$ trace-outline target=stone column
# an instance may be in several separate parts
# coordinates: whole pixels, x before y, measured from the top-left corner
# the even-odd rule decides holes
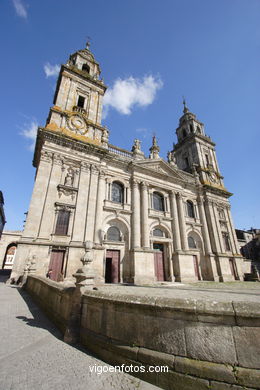
[[[220,247],[222,253],[225,253],[226,250],[225,249],[222,235],[222,231],[219,219],[219,215],[218,213],[217,206],[216,204],[212,204],[214,216],[217,230],[219,239]]]
[[[204,241],[205,246],[205,250],[206,254],[211,254],[212,252],[209,234],[208,227],[205,214],[204,205],[204,200],[202,196],[200,194],[198,201],[198,206],[200,219],[202,226],[202,233]]]
[[[84,240],[84,233],[86,220],[88,199],[89,186],[90,176],[90,164],[83,162],[82,161],[81,166],[78,190],[76,207],[74,223],[72,235],[72,241],[82,243]]]
[[[189,249],[188,244],[185,219],[184,214],[183,203],[183,199],[181,193],[177,193],[177,205],[179,218],[180,230],[181,235],[182,249],[186,251],[187,250]]]
[[[240,254],[240,249],[238,245],[237,239],[235,231],[233,227],[233,223],[230,210],[230,207],[229,204],[227,208],[225,208],[225,212],[227,223],[231,243],[233,252],[235,254]]]
[[[140,248],[140,200],[139,185],[137,181],[133,179],[132,184],[132,189],[133,187],[132,194],[132,213],[133,211],[132,218],[132,244],[133,248]]]
[[[87,215],[85,229],[85,241],[93,241],[94,235],[95,218],[96,208],[97,185],[99,171],[97,167],[93,164],[91,167],[91,174],[89,190],[88,202]]]
[[[100,171],[99,178],[98,191],[97,195],[96,214],[95,227],[94,240],[95,244],[102,244],[102,238],[103,218],[103,210],[105,195],[105,173],[102,171]]]
[[[38,233],[42,216],[44,205],[52,168],[52,153],[47,151],[41,151],[41,159],[38,168],[32,196],[28,213],[25,226],[23,233],[23,237],[30,238],[36,238]]]
[[[141,196],[142,206],[141,210],[142,218],[142,245],[144,248],[148,248],[150,247],[149,242],[148,220],[148,195],[147,186],[145,182],[142,182],[141,185]]]
[[[207,200],[206,205],[206,210],[207,210],[210,221],[211,227],[211,238],[214,245],[214,250],[219,253],[221,253],[220,238],[220,233],[217,228],[216,223],[213,207],[213,202],[209,200]]]
[[[176,199],[176,195],[173,190],[172,192],[170,192],[171,213],[171,215],[173,219],[172,224],[173,238],[174,242],[175,252],[181,250],[181,240],[180,233],[179,220],[177,206]]]

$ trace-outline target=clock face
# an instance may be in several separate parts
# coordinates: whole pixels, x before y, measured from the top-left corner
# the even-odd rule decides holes
[[[82,135],[86,134],[87,130],[87,125],[84,119],[79,115],[73,115],[69,117],[67,121],[69,129],[75,133],[78,134]]]

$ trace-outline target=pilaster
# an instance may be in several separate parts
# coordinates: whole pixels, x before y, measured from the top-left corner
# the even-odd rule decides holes
[[[221,253],[221,251],[219,233],[217,229],[213,207],[212,201],[208,200],[207,200],[205,204],[206,205],[206,209],[210,223],[210,234],[212,245],[213,250],[218,253]]]
[[[85,217],[87,213],[88,197],[90,177],[90,164],[86,163],[87,162],[82,162],[81,164],[79,182],[78,194],[77,199],[74,224],[72,236],[72,241],[82,244],[84,240],[85,222]]]
[[[57,199],[58,192],[57,188],[57,184],[60,183],[61,177],[61,170],[63,162],[62,157],[58,154],[55,153],[53,156],[53,164],[49,182],[48,185],[48,190],[47,190],[45,203],[43,209],[43,213],[39,229],[39,239],[49,240],[51,235],[53,231],[53,226],[55,217],[54,204]]]
[[[141,185],[141,200],[142,206],[141,210],[142,216],[142,221],[141,225],[142,229],[142,246],[145,248],[149,248],[149,240],[148,221],[148,197],[147,184],[144,182],[142,182]]]
[[[132,217],[132,247],[135,248],[140,248],[140,232],[141,234],[140,227],[140,199],[139,184],[137,180],[133,179],[132,182],[132,208],[133,212]]]
[[[179,219],[178,212],[177,208],[176,195],[174,191],[171,191],[170,194],[171,213],[172,219],[172,228],[173,234],[174,246],[175,252],[181,250],[181,241],[180,232]]]
[[[95,214],[96,212],[96,205],[97,187],[99,171],[98,167],[94,165],[91,165],[91,169],[90,184],[89,188],[88,205],[86,222],[85,233],[85,241],[93,241],[94,239]]]
[[[105,173],[101,170],[99,174],[98,191],[97,195],[96,214],[95,227],[94,240],[95,244],[102,244],[102,238],[103,218],[103,209],[105,194]]]
[[[186,251],[189,249],[188,244],[187,236],[185,219],[184,214],[184,207],[182,195],[179,193],[177,193],[177,205],[179,218],[180,230],[181,236],[182,248],[185,252]]]
[[[39,230],[45,202],[49,184],[52,168],[52,153],[47,151],[43,150],[41,154],[41,158],[39,163],[35,182],[32,196],[24,230],[23,234],[23,238],[36,238],[38,234]]]

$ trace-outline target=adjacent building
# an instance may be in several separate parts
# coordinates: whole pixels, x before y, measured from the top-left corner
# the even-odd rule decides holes
[[[6,224],[4,209],[4,199],[2,191],[0,191],[0,238],[1,240],[1,236],[4,228],[5,222]]]
[[[36,169],[36,179],[25,227],[18,245],[12,276],[17,277],[22,274],[28,263],[33,259],[37,275],[49,275],[57,281],[61,276],[68,280],[80,266],[86,247],[92,248],[93,266],[97,283],[144,283],[206,280],[225,281],[243,279],[242,260],[231,216],[229,200],[231,193],[226,190],[218,165],[214,142],[205,133],[204,126],[188,108],[184,101],[184,109],[177,126],[177,142],[169,152],[167,161],[160,157],[160,150],[157,140],[153,137],[149,157],[144,156],[139,140],[134,139],[132,150],[128,151],[109,143],[109,130],[101,124],[103,97],[107,88],[100,76],[100,68],[88,46],[70,56],[67,63],[61,67],[53,103],[45,126],[38,129],[33,165]]]

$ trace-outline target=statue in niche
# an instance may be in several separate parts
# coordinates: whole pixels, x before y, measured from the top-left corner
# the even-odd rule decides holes
[[[67,172],[67,174],[65,178],[64,185],[67,186],[71,186],[72,188],[74,181],[74,170],[71,168],[69,168]]]

